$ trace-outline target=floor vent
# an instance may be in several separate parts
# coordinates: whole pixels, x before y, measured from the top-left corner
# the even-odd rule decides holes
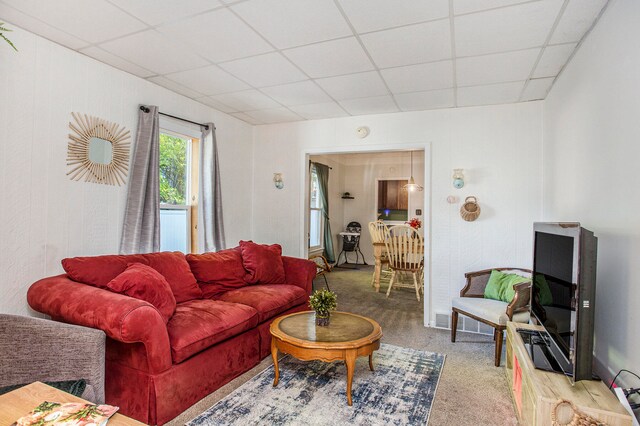
[[[457,328],[460,331],[475,333],[493,335],[493,328],[477,321],[471,318],[466,317],[459,314]],[[450,313],[435,313],[435,328],[450,329]]]
[[[437,313],[436,312],[436,316],[435,327],[449,329],[450,327],[449,322],[450,318],[449,314]]]

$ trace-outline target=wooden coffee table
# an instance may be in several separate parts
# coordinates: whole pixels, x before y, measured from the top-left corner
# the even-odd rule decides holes
[[[289,354],[302,361],[317,360],[328,362],[339,360],[345,360],[347,372],[347,388],[346,392],[348,405],[352,405],[351,390],[356,358],[363,356],[369,356],[369,367],[373,372],[373,352],[379,348],[382,332],[378,323],[371,319],[346,312],[331,312],[330,326],[322,327],[315,325],[315,314],[312,310],[283,316],[274,320],[270,327],[270,332],[272,336],[271,350],[275,369],[274,388],[279,381],[278,351]]]
[[[35,382],[0,396],[0,425],[9,425],[30,412],[44,401],[65,403],[70,402],[89,402],[85,400],[47,385],[40,382]],[[124,426],[143,426],[144,424],[116,412],[109,420],[107,425],[112,426],[121,425]]]

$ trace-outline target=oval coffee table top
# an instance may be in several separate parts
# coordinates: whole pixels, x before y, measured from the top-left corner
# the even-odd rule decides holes
[[[316,326],[315,321],[315,313],[311,311],[305,311],[284,316],[276,319],[271,325],[270,329],[273,336],[290,343],[305,347],[333,348],[334,349],[359,347],[374,342],[382,337],[382,332],[378,322],[362,316],[344,312],[331,312],[330,326]]]

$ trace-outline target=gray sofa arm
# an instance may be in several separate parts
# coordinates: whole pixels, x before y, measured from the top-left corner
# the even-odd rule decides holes
[[[99,330],[37,318],[0,314],[0,387],[39,381],[57,381],[85,379],[87,383],[87,389],[82,396],[96,403],[104,403],[105,353],[105,333]]]

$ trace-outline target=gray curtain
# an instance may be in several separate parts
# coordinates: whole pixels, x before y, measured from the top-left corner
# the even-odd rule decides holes
[[[148,112],[139,109],[137,135],[130,173],[127,198],[120,249],[121,254],[156,252],[160,250],[160,220],[159,197],[159,115],[157,106],[148,106]]]
[[[200,178],[198,224],[198,240],[199,250],[205,252],[217,251],[226,248],[224,232],[220,175],[214,123],[206,123],[208,129],[203,126],[202,131],[200,159]]]
[[[330,226],[329,213],[328,190],[329,167],[323,164],[317,163],[313,163],[318,177],[321,201],[322,201],[322,212],[324,220],[324,234],[323,238],[324,242],[324,255],[328,262],[333,263],[335,262],[335,257],[333,245],[333,240]]]

